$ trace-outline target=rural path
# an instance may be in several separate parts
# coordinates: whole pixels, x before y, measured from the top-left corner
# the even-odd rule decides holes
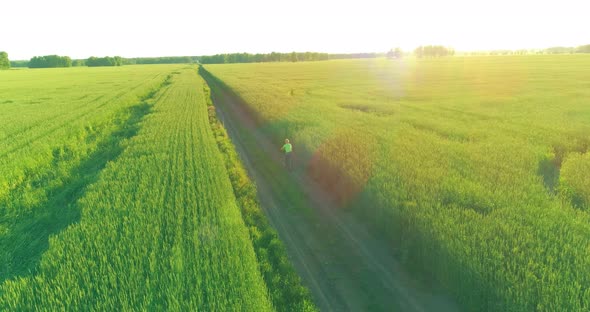
[[[266,169],[282,165],[282,155],[279,150],[280,142],[272,142],[262,132],[242,105],[220,87],[212,85],[215,81],[207,80],[210,85],[218,117],[224,125],[251,177],[256,184],[261,205],[286,247],[291,261],[305,284],[311,291],[315,302],[322,311],[459,311],[458,306],[447,296],[418,283],[407,274],[393,256],[391,246],[370,234],[350,213],[339,210],[301,169],[290,173],[291,185],[297,186],[299,199],[295,205],[293,198],[293,190],[289,190],[275,171]],[[299,208],[303,202],[308,209]],[[280,174],[288,174],[282,170]]]

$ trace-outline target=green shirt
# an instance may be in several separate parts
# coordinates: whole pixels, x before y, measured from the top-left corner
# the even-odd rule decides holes
[[[292,145],[290,143],[286,143],[282,148],[285,152],[285,153],[289,153],[292,152]]]

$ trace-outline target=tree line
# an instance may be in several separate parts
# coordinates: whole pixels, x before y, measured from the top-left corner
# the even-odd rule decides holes
[[[174,64],[195,63],[210,64],[243,63],[278,62],[319,61],[334,59],[373,58],[385,56],[384,54],[376,53],[365,53],[333,54],[314,52],[297,52],[285,53],[271,52],[273,53],[261,54],[240,53],[220,54],[205,56],[188,56],[166,57],[151,57],[123,58],[119,56],[91,57],[87,59],[78,59],[72,60],[66,56],[48,55],[50,56],[37,56],[28,61],[14,61],[10,62],[13,67],[24,67],[37,68],[83,66],[116,66],[140,64]],[[62,62],[58,60],[69,60]]]
[[[343,53],[339,54],[330,54],[328,55],[329,59],[354,59],[371,58],[375,58],[383,56],[383,54],[377,53]]]
[[[516,50],[504,49],[493,50],[483,51],[477,51],[465,52],[461,55],[479,56],[484,55],[520,55],[543,54],[567,54],[586,53],[590,53],[590,44],[574,47],[556,46],[543,49],[520,49]]]
[[[553,54],[574,53],[590,53],[590,44],[586,44],[588,45],[583,45],[576,47],[553,47],[542,50],[543,53],[544,51],[544,54]]]
[[[208,56],[199,56],[199,62],[203,64],[213,64],[236,63],[249,63],[272,62],[287,62],[310,61],[328,60],[330,56],[326,53],[310,52],[299,52],[283,53],[274,52],[266,54],[235,53],[223,54],[219,54]]]
[[[156,57],[134,58],[124,58],[119,56],[109,57],[111,56],[99,57],[92,56],[87,59],[75,59],[73,60],[67,56],[47,55],[49,56],[38,56],[34,57],[28,61],[24,60],[9,61],[9,65],[13,67],[45,68],[58,67],[69,67],[86,66],[90,67],[103,66],[116,66],[140,64],[173,64],[196,63],[198,62],[198,56],[166,57]]]
[[[170,57],[149,57],[127,58],[123,59],[125,65],[140,64],[175,64],[194,63],[198,62],[198,56],[172,56]]]
[[[108,56],[104,57],[96,57],[92,56],[85,61],[85,65],[89,67],[108,66],[122,66],[123,64],[123,58],[119,56],[111,57]],[[84,65],[79,65],[82,66]]]
[[[453,56],[455,53],[454,49],[452,48],[439,45],[428,45],[426,46],[421,46],[417,47],[414,51],[415,56],[419,58],[426,57],[436,57]]]
[[[403,57],[403,51],[398,47],[399,48],[391,49],[386,53],[386,57],[389,59],[398,59]]]
[[[385,53],[361,53],[333,54],[314,52],[301,52],[281,53],[275,52],[263,54],[238,53],[220,54],[205,56],[187,56],[151,57],[123,58],[119,56],[91,57],[87,59],[77,59],[73,60],[68,56],[49,55],[43,56],[35,56],[28,61],[24,60],[10,61],[6,52],[0,50],[0,69],[6,69],[13,67],[45,68],[54,67],[89,66],[116,66],[140,64],[178,64],[191,63],[214,64],[241,63],[280,62],[321,61],[335,59],[375,58],[379,57],[400,58],[405,54],[401,49],[397,48]],[[538,54],[559,54],[590,53],[590,44],[574,47],[552,47],[541,50],[499,50],[463,52],[462,55],[515,55]],[[455,49],[439,45],[418,46],[413,52],[417,58],[451,56],[455,55]]]
[[[123,58],[119,56],[111,57],[105,57],[100,58],[96,57],[91,57],[85,60],[75,60],[73,66],[120,66],[124,65],[147,64],[177,64],[194,63],[198,62],[196,56],[163,57],[149,57],[127,58]]]
[[[68,67],[72,67],[72,59],[68,56],[48,55],[46,56],[36,56],[31,59],[28,64],[28,68],[47,68]]]

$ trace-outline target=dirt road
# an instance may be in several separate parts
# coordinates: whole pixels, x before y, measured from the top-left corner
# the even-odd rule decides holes
[[[301,168],[288,173],[282,168],[282,156],[279,150],[281,142],[272,142],[262,132],[240,103],[211,80],[207,80],[211,87],[218,116],[227,130],[252,179],[256,183],[262,207],[286,246],[290,258],[304,283],[311,291],[316,303],[322,311],[459,311],[457,305],[444,294],[436,293],[413,280],[401,267],[392,255],[390,246],[372,235],[348,213],[337,209]]]

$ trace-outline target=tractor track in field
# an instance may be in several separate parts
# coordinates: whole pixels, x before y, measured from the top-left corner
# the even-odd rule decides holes
[[[304,283],[310,290],[315,302],[321,311],[459,311],[458,307],[448,296],[417,282],[407,274],[393,256],[391,245],[375,237],[349,213],[340,210],[303,170],[296,170],[289,175],[301,193],[303,202],[310,208],[306,211],[293,205],[288,197],[291,190],[280,190],[284,185],[272,170],[264,170],[269,161],[276,166],[282,163],[282,156],[279,150],[280,143],[274,143],[263,134],[242,104],[213,80],[204,76],[212,91],[212,98],[219,118],[227,131],[251,177],[256,184],[261,206],[286,247],[291,261]],[[266,154],[265,159],[260,159],[260,152]]]

